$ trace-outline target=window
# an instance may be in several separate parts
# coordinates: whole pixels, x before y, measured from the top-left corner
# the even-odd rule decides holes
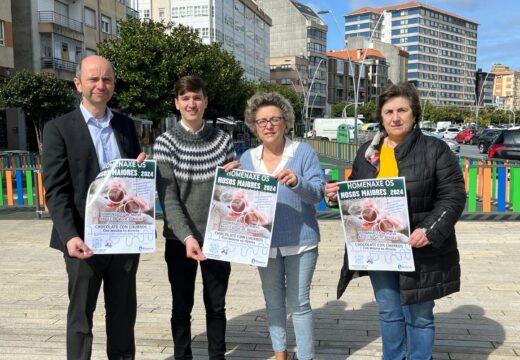
[[[201,16],[201,6],[194,6],[194,16],[199,17],[197,16]]]
[[[82,47],[78,46],[76,46],[75,53],[75,62],[80,62],[78,61],[82,59]]]
[[[0,19],[0,46],[5,46],[5,32],[4,21],[1,21]]]
[[[160,20],[164,20],[165,16],[165,8],[159,8],[158,10],[159,14],[159,18]]]
[[[179,16],[179,8],[177,7],[173,7],[171,13],[171,17],[174,18],[178,18]]]
[[[188,17],[192,17],[193,15],[194,9],[193,11],[193,6],[187,6],[186,11],[186,16]]]
[[[110,34],[111,32],[111,18],[104,15],[102,15],[101,24],[103,33]]]
[[[144,9],[143,12],[143,19],[150,19],[150,9]]]
[[[97,28],[96,23],[96,12],[93,10],[87,7],[85,7],[84,10],[84,21],[86,26],[96,29]]]
[[[208,16],[209,10],[209,9],[208,5],[202,5],[202,16]]]
[[[209,36],[209,28],[202,28],[202,38],[208,38]]]

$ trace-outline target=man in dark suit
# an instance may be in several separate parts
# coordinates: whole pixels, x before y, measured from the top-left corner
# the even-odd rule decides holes
[[[109,359],[135,359],[134,327],[136,316],[136,275],[139,259],[138,254],[94,255],[83,240],[86,198],[89,185],[108,162],[117,158],[136,158],[139,162],[145,160],[145,154],[141,152],[139,142],[133,122],[129,118],[111,112],[107,105],[113,94],[115,83],[113,66],[103,57],[92,55],[80,61],[74,82],[82,97],[80,108],[47,123],[44,129],[42,163],[46,200],[53,223],[50,247],[63,251],[68,278],[69,307],[67,317],[67,359],[89,359],[92,351],[92,323],[98,295],[102,282],[105,300],[107,344],[107,355]]]

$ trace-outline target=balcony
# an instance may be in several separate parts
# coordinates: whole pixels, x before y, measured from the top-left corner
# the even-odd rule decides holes
[[[136,19],[139,19],[139,12],[128,6],[127,5],[126,12],[128,17],[132,17]]]
[[[116,35],[104,32],[102,32],[101,37],[101,41],[108,41],[116,39],[117,37]]]
[[[65,71],[73,73],[75,73],[77,65],[77,63],[70,61],[56,58],[44,57],[45,58],[41,58],[41,68],[44,69],[53,69],[59,71]]]
[[[38,11],[39,23],[50,23],[61,26],[69,30],[75,31],[83,34],[83,23],[52,11]]]

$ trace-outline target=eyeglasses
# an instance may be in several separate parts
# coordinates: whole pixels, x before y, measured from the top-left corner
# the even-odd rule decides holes
[[[266,127],[268,123],[271,123],[271,125],[275,126],[279,125],[282,120],[284,120],[284,117],[282,116],[274,116],[268,119],[264,118],[260,119],[257,119],[255,122],[257,126],[262,128]]]

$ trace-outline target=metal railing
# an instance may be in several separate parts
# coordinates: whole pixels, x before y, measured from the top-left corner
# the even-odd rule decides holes
[[[104,41],[108,41],[116,39],[117,37],[116,35],[103,32],[101,34],[101,40]]]
[[[42,69],[49,69],[62,70],[74,73],[76,71],[77,63],[75,62],[70,61],[56,58],[47,57],[43,57],[42,59],[41,57],[41,65]]]
[[[467,205],[464,212],[466,216],[480,217],[485,220],[487,215],[516,216],[520,213],[520,163],[497,160],[479,159],[473,159],[461,157],[460,164],[463,172],[467,197]],[[39,215],[45,210],[44,192],[39,155],[31,154],[23,154],[7,155],[3,154],[0,158],[0,206],[36,206],[36,210]],[[324,173],[328,173],[331,179],[336,180],[347,179],[351,172],[349,157],[353,160],[356,150],[353,144],[338,143],[315,140],[306,140],[312,146],[319,149],[331,148],[329,152],[324,152],[326,156],[331,157],[340,145],[342,153],[336,151],[336,155],[345,154],[346,166],[341,175],[338,168],[323,169]],[[152,146],[143,146],[143,151],[152,156]],[[327,210],[323,202],[318,207],[319,212]],[[337,156],[336,159],[343,159]]]
[[[77,20],[72,19],[68,17],[53,11],[38,11],[39,23],[51,23],[65,27],[71,30],[83,33],[83,23]]]

